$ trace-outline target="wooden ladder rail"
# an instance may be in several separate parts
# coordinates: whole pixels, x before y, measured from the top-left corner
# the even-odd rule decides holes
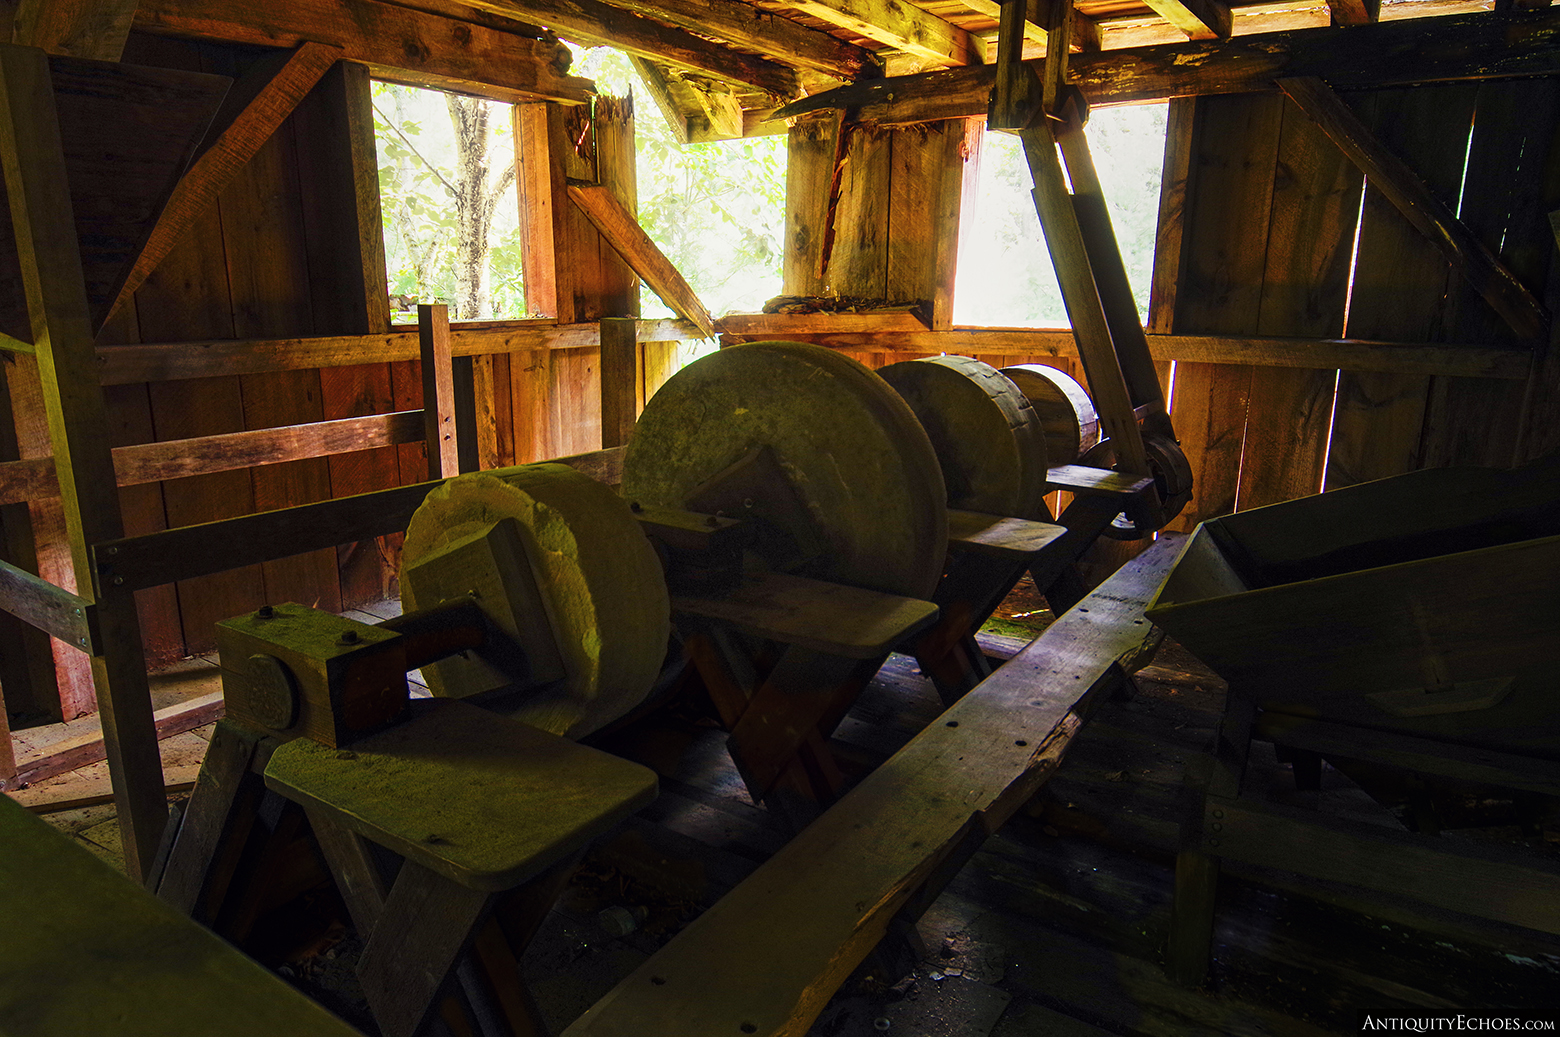
[[[96,578],[90,545],[122,538],[123,522],[112,459],[106,406],[97,378],[94,337],[48,57],[39,49],[0,45],[0,148],[48,424],[78,592],[74,595],[41,581],[31,585],[32,594],[16,593],[28,574],[8,566],[0,608],[89,653],[129,873],[143,879],[155,857],[168,816],[136,605],[129,587]]]
[[[1057,766],[1070,741],[1104,697],[1150,658],[1159,638],[1143,612],[1179,552],[1183,538],[1167,533],[954,706],[570,1026],[563,1037],[647,1037],[696,1033],[804,1035],[827,1001],[903,912],[925,906],[989,835],[1031,798]]]

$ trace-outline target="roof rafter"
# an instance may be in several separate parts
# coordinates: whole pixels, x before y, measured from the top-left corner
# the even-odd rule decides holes
[[[894,0],[787,0],[798,10],[896,49],[945,65],[977,65],[985,62],[985,42],[958,26],[912,5],[899,3]]]
[[[881,73],[881,62],[871,51],[791,20],[778,13],[762,10],[740,0],[619,0],[621,6],[683,29],[720,37],[727,42],[791,64],[849,81],[861,78],[871,78]]]

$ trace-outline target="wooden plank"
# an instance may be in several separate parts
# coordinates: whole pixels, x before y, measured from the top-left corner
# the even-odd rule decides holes
[[[998,558],[1027,562],[1033,555],[1065,534],[1066,529],[1052,523],[948,509],[949,550],[965,550]]]
[[[381,333],[273,339],[216,339],[104,347],[97,352],[99,379],[104,386],[244,374],[414,360],[419,356],[417,332],[395,330]],[[562,325],[546,319],[475,327],[451,324],[451,356],[465,356],[553,349],[575,349],[599,344],[599,324],[594,322]],[[703,337],[690,323],[679,320],[653,319],[638,322],[641,341],[680,341]]]
[[[1229,5],[1222,0],[1143,0],[1149,7],[1192,40],[1219,38],[1226,39],[1231,35],[1232,20]]]
[[[240,171],[221,192],[219,208],[235,334],[243,338],[305,334],[314,324],[303,196],[296,153],[295,126],[287,119],[261,144]],[[239,381],[244,427],[253,429],[309,423],[323,418],[318,371],[301,370],[240,376]],[[267,601],[306,601],[328,611],[339,611],[340,591],[333,550],[264,562],[261,574]],[[249,472],[255,509],[266,510],[330,497],[328,463],[321,458],[308,458],[255,468]],[[236,76],[238,87],[254,82],[251,75],[266,62],[248,66],[246,58],[227,50],[207,53],[206,67]],[[244,103],[241,96],[231,103],[235,109]]]
[[[1535,286],[1548,284],[1552,239],[1543,225],[1545,212],[1553,207],[1554,189],[1547,178],[1555,151],[1553,128],[1560,119],[1560,84],[1547,80],[1482,83],[1478,90],[1459,216],[1470,232],[1496,252],[1521,282]],[[1527,453],[1521,438],[1523,415],[1542,389],[1536,380],[1521,388],[1456,378],[1434,378],[1428,398],[1420,463],[1428,466],[1472,464],[1506,466]],[[1452,296],[1451,335],[1477,334],[1485,340],[1510,341],[1512,332],[1465,285]]]
[[[487,28],[479,24],[369,0],[361,0],[350,7],[332,4],[303,4],[270,10],[265,19],[256,19],[252,8],[239,0],[159,0],[138,5],[134,29],[186,38],[219,40],[251,46],[295,49],[308,40],[340,49],[342,58],[367,64],[375,77],[411,85],[475,94],[513,103],[541,99],[577,104],[585,102],[593,84],[558,72],[559,44]]]
[[[1424,739],[1393,732],[1366,729],[1273,713],[1263,713],[1258,719],[1257,738],[1333,758],[1361,761],[1505,789],[1527,790],[1551,796],[1560,792],[1560,766],[1555,761],[1503,753],[1478,747]]]
[[[1560,11],[1537,14],[1476,14],[1382,22],[1368,25],[1264,34],[1260,39],[1242,37],[1123,49],[1079,55],[1070,62],[1071,79],[1093,106],[1130,103],[1180,96],[1258,92],[1276,89],[1273,80],[1286,76],[1316,76],[1338,89],[1360,89],[1509,76],[1547,76],[1560,72]],[[774,117],[783,119],[826,108],[859,109],[857,118],[885,126],[983,114],[994,82],[995,67],[987,64],[860,82],[810,96],[780,109]],[[1038,75],[1043,62],[1030,61]]]
[[[1362,213],[1347,332],[1365,337],[1401,335],[1430,340],[1450,334],[1448,309],[1455,290],[1450,265],[1439,253],[1424,247],[1422,237],[1380,193],[1367,183]],[[1342,370],[1339,379],[1324,487],[1332,489],[1399,474],[1416,468],[1429,385],[1429,376],[1417,373],[1371,373]],[[1351,102],[1382,143],[1416,169],[1442,201],[1455,200],[1460,190],[1477,86],[1471,83],[1371,93]]]
[[[78,649],[91,651],[97,648],[94,625],[92,621],[94,608],[90,600],[80,597],[7,562],[0,560],[0,608]]]
[[[233,90],[246,102],[217,133],[173,190],[135,258],[112,295],[108,315],[128,300],[183,235],[260,149],[341,54],[333,48],[315,42],[303,42],[290,55],[257,63]]]
[[[632,0],[620,6],[682,29],[718,38],[729,45],[753,51],[785,64],[849,81],[881,72],[881,61],[873,52],[797,22],[777,12],[767,11],[736,0]]]
[[[1368,178],[1480,293],[1521,338],[1538,339],[1548,332],[1549,314],[1510,270],[1440,201],[1413,169],[1385,148],[1363,122],[1325,83],[1314,77],[1280,79],[1279,86],[1365,174]]]
[[[691,287],[623,204],[603,184],[570,184],[567,189],[569,197],[585,214],[600,233],[634,270],[678,316],[691,322],[706,337],[714,337],[715,330],[712,318]]]
[[[740,587],[719,597],[673,596],[673,611],[730,624],[746,633],[823,653],[854,659],[870,659],[886,652],[936,619],[937,607],[929,602],[780,573],[746,574]]]
[[[1560,879],[1551,862],[1530,854],[1519,854],[1497,846],[1464,841],[1434,840],[1380,826],[1338,819],[1319,820],[1316,812],[1267,804],[1209,798],[1202,843],[1221,856],[1282,870],[1293,870],[1299,861],[1305,875],[1412,898],[1443,908],[1550,933],[1560,933]]]
[[[1525,380],[1532,353],[1521,348],[1493,348],[1433,343],[1387,342],[1183,333],[1146,335],[1150,351],[1155,361],[1435,374],[1444,373],[1505,380]],[[946,332],[918,331],[862,332],[766,332],[722,335],[725,344],[779,337],[846,350],[886,350],[927,355],[942,353],[988,356],[1001,365],[1027,362],[1061,364],[1077,355],[1072,332],[1060,329],[976,329],[959,327]]]
[[[122,487],[372,449],[422,441],[423,412],[405,411],[296,425],[118,447],[112,451],[118,483]],[[52,458],[35,458],[26,460],[0,463],[0,505],[50,497],[58,492]]]
[[[1145,325],[1150,334],[1164,334],[1172,331],[1184,249],[1186,205],[1193,159],[1196,98],[1175,98],[1168,102],[1165,151],[1161,177],[1161,189],[1158,209],[1149,302]]]
[[[634,334],[636,322],[627,318],[603,318],[600,360],[600,392],[601,438],[603,448],[624,446],[632,434],[637,415],[635,403],[635,379],[638,344]]]
[[[1264,268],[1284,101],[1276,96],[1249,95],[1198,100],[1194,129],[1195,169],[1186,204],[1184,248],[1175,319],[1175,330],[1251,334],[1258,329],[1262,284],[1259,272]],[[1190,530],[1198,521],[1231,511],[1236,504],[1253,369],[1233,365],[1177,364],[1172,418],[1195,478],[1193,501],[1170,526]]]
[[[154,1033],[173,1033],[184,1027],[203,1033],[221,1032],[243,1037],[288,1033],[304,1037],[350,1037],[356,1032],[205,928],[163,904],[88,851],[15,804],[0,801],[0,835],[8,851],[0,861],[0,909],[8,920],[5,942],[8,955],[21,955],[28,934],[46,930],[56,936],[27,948],[30,961],[47,976],[57,997],[40,1006],[34,983],[9,982],[0,997],[0,1016],[28,1020],[27,1029],[41,1037],[62,1037],[67,1034],[129,1032],[127,1020]]]
[[[118,496],[112,473],[106,412],[93,367],[93,336],[48,63],[41,51],[0,47],[0,149],[32,327],[53,453],[61,476],[61,498],[74,573],[81,584],[92,580],[88,545],[122,535]],[[100,654],[93,655],[93,681],[105,720],[106,741],[129,872],[139,878],[152,863],[167,815],[134,599],[128,595],[103,597],[95,587],[90,594],[99,606]]]
[[[50,53],[109,62],[119,62],[138,4],[136,0],[18,0],[13,34],[4,38],[22,45],[37,47]]]
[[[848,128],[841,163],[838,203],[832,215],[833,227],[848,229],[834,238],[826,252],[827,268],[824,280],[831,293],[844,297],[903,303],[917,300],[889,299],[887,283],[892,144],[892,131],[855,126]]]
[[[52,58],[51,62],[76,224],[93,320],[103,321],[124,277],[201,142],[232,81],[227,77],[174,69]]]
[[[794,97],[800,93],[796,71],[782,64],[722,46],[652,18],[646,18],[596,0],[469,0],[470,6],[541,23],[573,41],[588,45],[610,46],[621,51],[698,72],[718,80],[746,84],[783,97]]]
[[[955,120],[895,132],[891,138],[886,285],[886,298],[897,300],[918,300],[926,304],[933,328],[951,329],[953,293],[964,201],[978,186],[981,124],[975,120]]]
[[[913,5],[893,3],[889,0],[793,0],[791,6],[803,13],[890,47],[942,65],[967,65],[984,63],[986,50],[984,42],[956,25]]]
[[[420,304],[418,308],[420,329],[421,365],[424,407],[423,416],[429,477],[435,479],[453,476],[459,472],[459,458],[456,434],[455,393],[451,360],[447,307],[443,304]]]
[[[8,787],[12,788],[36,782],[104,760],[107,752],[101,721],[95,722],[82,721],[88,725],[82,733],[52,746],[43,754],[24,757],[18,761],[17,774]],[[224,711],[222,692],[217,691],[155,711],[151,716],[157,740],[174,736],[214,722],[222,718]]]
[[[796,119],[788,131],[786,180],[785,231],[782,259],[782,283],[785,294],[811,297],[825,294],[825,280],[819,264],[829,216],[829,203],[834,173],[836,146],[842,123],[833,111]]]
[[[104,777],[83,780],[75,779],[62,786],[23,789],[8,793],[10,798],[35,814],[55,813],[112,802],[113,796],[110,779]],[[200,765],[185,764],[165,767],[165,794],[173,796],[190,792],[194,788]]]
[[[783,339],[794,335],[881,334],[920,333],[929,329],[915,307],[906,306],[886,307],[872,309],[791,313],[729,314],[716,320],[716,328],[721,334],[744,340],[755,340],[768,338]]]
[[[1179,537],[1164,537],[1076,609],[1072,610],[957,704],[568,1028],[567,1037],[692,1033],[803,1034],[834,991],[881,937],[898,911],[966,840],[976,844],[1017,810],[1045,781],[1100,696],[1133,667],[1145,647],[1142,609],[1179,549]],[[734,975],[719,962],[744,961],[744,975],[764,975],[765,983],[712,984],[712,977]]]
[[[1361,173],[1329,145],[1322,132],[1292,105],[1285,104],[1277,160],[1282,175],[1275,178],[1257,330],[1264,334],[1332,336],[1343,332],[1362,186]],[[1337,374],[1331,371],[1264,368],[1253,371],[1236,505],[1240,511],[1315,493],[1321,489]]]

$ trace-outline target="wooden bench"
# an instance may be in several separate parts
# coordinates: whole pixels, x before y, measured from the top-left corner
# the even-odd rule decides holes
[[[886,932],[892,920],[919,914],[974,850],[1041,787],[1101,697],[1150,657],[1159,637],[1142,612],[1178,552],[1182,538],[1166,534],[975,689],[569,1027],[564,1037],[602,1037],[704,1034],[804,1034],[834,992]]]
[[[88,1035],[167,1037],[277,1037],[353,1037],[357,1032],[201,926],[166,905],[6,797],[0,797],[0,947],[6,963],[0,969],[0,1030],[21,1037],[82,1037]]]

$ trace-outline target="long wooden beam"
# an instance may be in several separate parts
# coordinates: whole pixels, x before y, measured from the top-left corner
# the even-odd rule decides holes
[[[1409,20],[1115,50],[1076,56],[1070,63],[1072,76],[1091,104],[1102,105],[1157,100],[1178,96],[1276,90],[1276,80],[1288,76],[1318,76],[1337,89],[1363,89],[1467,79],[1560,74],[1560,9],[1537,12],[1485,13]],[[972,66],[853,84],[817,94],[781,108],[774,117],[787,118],[823,108],[857,108],[861,121],[896,125],[984,114],[995,77],[995,66]],[[1030,62],[1040,74],[1042,62]]]
[[[778,13],[761,9],[740,0],[623,0],[617,5],[686,30],[717,36],[731,45],[746,48],[795,66],[827,74],[846,81],[881,75],[882,63],[871,51],[791,20]]]
[[[1231,34],[1232,20],[1230,8],[1224,0],[1143,0],[1147,5],[1168,22],[1192,39],[1228,38]]]
[[[218,196],[307,95],[342,54],[337,48],[305,41],[290,53],[259,63],[231,89],[236,103],[225,102],[210,142],[177,183],[136,256],[125,273],[103,318],[103,325],[127,301],[171,250],[184,232],[213,204]]]
[[[309,40],[340,48],[342,58],[367,64],[376,77],[407,84],[474,94],[514,103],[541,99],[583,104],[594,88],[589,80],[569,76],[559,68],[560,49],[556,42],[528,37],[376,0],[324,3],[255,3],[248,0],[142,0],[136,12],[135,29],[154,33],[291,49]]]
[[[1547,338],[1550,318],[1533,294],[1500,262],[1499,258],[1442,203],[1411,167],[1381,143],[1351,108],[1321,80],[1311,76],[1279,79],[1279,87],[1364,173],[1370,186],[1392,202],[1409,223],[1422,233],[1524,340]]]
[[[403,531],[428,492],[444,484],[442,479],[162,531],[95,544],[93,548],[95,580],[111,582],[126,592],[235,569],[343,544]],[[549,459],[569,466],[611,486],[621,482],[622,446],[589,453]]]
[[[754,86],[786,99],[800,94],[799,82],[795,70],[767,59],[736,51],[675,27],[596,0],[464,0],[472,7],[543,24],[571,41],[589,45],[608,45],[623,51],[703,73],[714,78]]]
[[[716,334],[711,316],[693,289],[617,197],[604,184],[571,184],[567,187],[570,198],[603,237],[658,296],[680,317],[692,323],[708,339]]]
[[[94,618],[95,607],[90,601],[5,561],[0,559],[0,609],[72,646],[85,651],[92,651],[96,641]]]
[[[104,386],[208,377],[412,360],[420,357],[417,330],[397,327],[386,333],[308,338],[248,340],[223,340],[103,347],[97,350],[99,381]],[[563,324],[547,319],[531,321],[452,324],[452,355],[458,357],[537,350],[592,347],[600,344],[599,323]],[[656,319],[639,321],[637,338],[642,342],[677,341],[704,337],[692,324],[682,320]]]
[[[421,441],[423,411],[413,410],[119,447],[112,450],[117,482],[122,487]],[[0,505],[50,498],[58,494],[53,458],[39,457],[0,463]]]
[[[984,41],[963,29],[912,4],[886,0],[789,0],[791,6],[807,14],[898,50],[945,65],[977,65],[985,62],[986,46]]]
[[[101,724],[83,720],[84,729],[80,734],[52,746],[42,754],[23,758],[17,762],[17,774],[8,782],[0,781],[0,790],[20,787],[102,761],[107,754]],[[222,719],[226,709],[222,694],[219,690],[157,710],[152,716],[157,739],[162,740]]]
[[[48,53],[112,62],[119,61],[129,33],[138,0],[19,0],[16,6],[14,32],[10,40],[22,45],[38,47]]]
[[[1448,344],[1384,342],[1359,340],[1149,334],[1145,336],[1155,362],[1185,361],[1315,369],[1338,369],[1521,380],[1528,377],[1532,355],[1527,349]],[[751,323],[740,333],[722,333],[722,345],[780,337],[845,350],[985,355],[1077,357],[1076,343],[1071,329],[980,329],[958,328],[943,332],[894,330],[792,331],[766,334],[761,325]]]
[[[1181,548],[1181,537],[1169,533],[1127,565],[991,676],[987,678],[564,1031],[563,1037],[666,1037],[685,1034],[751,1034],[767,1037],[804,1034],[840,984],[884,935],[892,919],[913,900],[924,904],[957,865],[1036,793],[1059,764],[1071,741],[1104,696],[1151,655],[1157,639],[1142,611]]]

